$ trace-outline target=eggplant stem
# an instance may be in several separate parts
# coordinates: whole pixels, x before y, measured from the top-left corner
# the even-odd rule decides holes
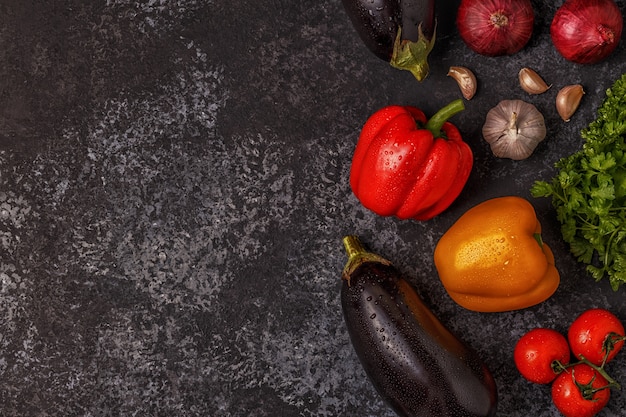
[[[346,253],[349,259],[350,259],[363,253],[366,252],[364,247],[358,237],[351,235],[343,237],[343,242]]]
[[[353,272],[361,265],[366,262],[375,262],[386,265],[390,265],[391,262],[382,257],[367,250],[363,245],[358,237],[353,235],[348,235],[342,239],[345,250],[348,256],[348,260],[344,267],[342,274],[342,278],[346,280],[350,285],[350,278]]]
[[[436,24],[430,39],[422,32],[422,24],[420,23],[418,27],[418,41],[402,40],[401,35],[401,28],[398,29],[390,62],[391,66],[397,69],[410,71],[419,82],[423,81],[427,76],[429,72],[428,56],[435,44],[436,32]]]
[[[453,116],[459,113],[465,109],[465,107],[462,99],[456,99],[436,112],[428,121],[425,126],[426,129],[431,131],[436,139],[441,136],[441,129],[444,123]]]

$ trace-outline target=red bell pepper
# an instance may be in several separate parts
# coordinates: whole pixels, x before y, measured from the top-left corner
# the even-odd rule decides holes
[[[463,140],[459,131],[448,119],[464,109],[463,101],[459,98],[443,108],[428,120],[422,110],[411,106],[387,106],[374,113],[366,122],[361,132],[353,157],[350,175],[350,184],[354,194],[365,207],[382,216],[394,215],[401,219],[429,220],[447,209],[462,191],[473,166],[473,155],[471,149]]]

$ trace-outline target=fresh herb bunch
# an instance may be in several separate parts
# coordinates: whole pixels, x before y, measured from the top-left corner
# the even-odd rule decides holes
[[[626,283],[626,197],[626,159],[624,137],[626,133],[626,74],[623,74],[606,93],[606,98],[598,110],[596,119],[586,128],[581,131],[581,136],[585,140],[581,150],[567,157],[561,159],[554,165],[558,170],[557,174],[550,182],[536,181],[530,190],[534,197],[552,197],[552,203],[555,208],[564,240],[570,245],[570,249],[580,262],[586,263],[588,271],[597,282],[607,275],[613,290],[617,291],[622,283]]]

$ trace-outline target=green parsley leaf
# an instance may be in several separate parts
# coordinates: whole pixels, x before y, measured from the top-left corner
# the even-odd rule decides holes
[[[584,142],[581,150],[558,161],[555,165],[559,172],[549,181],[536,181],[531,188],[531,194],[535,197],[551,197],[561,229],[564,240],[569,244],[570,250],[577,260],[585,264],[587,272],[597,281],[608,279],[612,289],[617,291],[626,281],[626,113],[626,74],[623,74],[606,92],[605,100],[598,109],[596,119],[580,132]]]

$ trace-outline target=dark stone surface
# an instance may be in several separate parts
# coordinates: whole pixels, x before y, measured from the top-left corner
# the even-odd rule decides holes
[[[393,416],[367,381],[349,342],[338,299],[341,270],[345,261],[340,237],[352,232],[408,275],[432,310],[486,360],[500,389],[499,416],[558,416],[549,401],[549,388],[524,382],[511,362],[515,339],[534,326],[548,326],[563,331],[582,309],[606,306],[626,321],[623,289],[614,294],[607,282],[595,283],[567,251],[549,201],[529,197],[530,184],[554,175],[554,162],[581,147],[580,129],[591,121],[607,87],[626,69],[624,42],[609,60],[589,68],[565,62],[552,47],[548,32],[549,20],[560,3],[533,1],[538,16],[531,44],[513,57],[486,58],[468,51],[455,32],[439,40],[431,58],[432,74],[421,84],[371,55],[358,39],[339,1],[299,2],[282,0],[94,1],[2,1],[0,4],[0,410],[1,416]],[[391,103],[416,105],[430,114],[460,95],[455,82],[445,75],[450,64],[472,67],[480,82],[478,94],[454,120],[475,152],[475,168],[463,193],[447,213],[423,223],[379,217],[361,207],[347,184],[352,151],[362,124],[375,109]],[[431,257],[438,238],[466,209],[488,198],[510,194],[531,198],[544,227],[544,240],[553,247],[563,279],[558,292],[545,303],[520,311],[490,315],[465,311],[449,299],[437,278]],[[494,158],[479,134],[486,111],[504,98],[524,98],[545,114],[549,135],[528,160],[516,162]],[[581,82],[587,91],[580,109],[569,124],[560,121],[552,103],[560,86]],[[529,97],[518,88],[516,74],[523,65],[536,69],[554,87],[542,96]],[[623,415],[626,396],[616,391],[602,416]],[[610,367],[614,377],[626,381],[626,354]]]

